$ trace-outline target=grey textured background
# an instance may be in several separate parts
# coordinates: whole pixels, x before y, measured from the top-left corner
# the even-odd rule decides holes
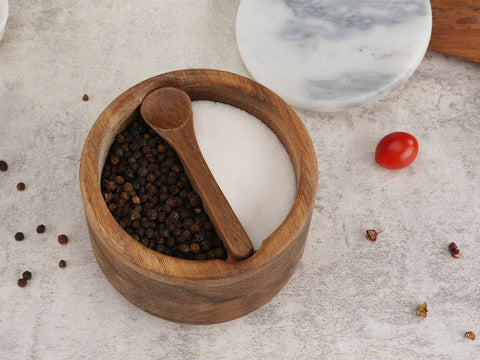
[[[157,74],[182,68],[205,67],[226,70],[248,76],[236,48],[234,26],[238,1],[204,0],[125,1],[30,0],[10,2],[11,11],[4,39],[0,43],[0,158],[10,163],[9,171],[0,175],[0,358],[7,359],[360,359],[479,359],[480,341],[462,338],[469,329],[480,335],[480,251],[479,240],[480,198],[480,65],[430,52],[411,79],[387,98],[364,108],[338,113],[316,113],[296,109],[309,130],[317,150],[319,169],[319,191],[305,254],[294,277],[273,300],[255,312],[231,322],[209,326],[189,326],[172,323],[151,316],[130,304],[112,288],[97,266],[88,239],[78,183],[78,166],[83,144],[89,129],[103,109],[120,93],[140,81]],[[418,138],[421,152],[412,167],[395,173],[378,167],[372,159],[377,141],[387,133],[398,130],[408,131]],[[15,283],[25,268],[34,273],[27,288],[19,288]],[[375,244],[368,242],[363,236],[367,227],[384,230]],[[464,257],[454,260],[447,251],[449,241],[456,241]],[[430,311],[425,319],[416,316],[416,305],[427,300]],[[59,233],[69,234],[70,242],[63,247],[55,240]],[[34,228],[42,222],[47,226],[47,233],[38,236]],[[22,242],[15,242],[12,235],[22,230],[27,238]],[[20,193],[14,188],[18,181],[26,182],[27,189]],[[61,257],[69,263],[66,269],[57,268]],[[85,92],[91,97],[87,103],[80,100]]]

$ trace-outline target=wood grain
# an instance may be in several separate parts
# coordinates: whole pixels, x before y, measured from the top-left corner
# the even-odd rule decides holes
[[[203,206],[223,243],[228,253],[228,260],[242,260],[252,255],[254,250],[250,239],[213,176],[202,154],[196,139],[193,120],[192,104],[187,94],[181,90],[173,87],[165,87],[155,90],[148,94],[142,102],[140,110],[143,118],[176,152],[194,189],[202,199]]]
[[[431,0],[432,10],[432,31],[431,40],[429,46],[430,50],[458,57],[476,62],[480,62],[480,0]]]
[[[105,109],[92,128],[84,146],[80,167],[80,183],[84,207],[93,251],[104,274],[116,289],[132,303],[150,313],[172,321],[194,324],[209,324],[231,320],[257,309],[277,294],[291,277],[302,256],[308,232],[316,193],[318,177],[317,159],[312,142],[302,122],[291,108],[280,98],[268,89],[249,79],[226,72],[202,69],[194,69],[168,73],[143,81],[122,94]],[[124,129],[139,113],[139,106],[146,95],[153,90],[165,86],[171,86],[179,88],[186,92],[192,100],[209,100],[223,102],[243,109],[260,119],[275,132],[289,154],[296,173],[297,194],[291,210],[281,226],[263,242],[262,246],[250,258],[237,262],[216,260],[196,261],[178,259],[161,254],[146,247],[128,235],[113,218],[103,199],[100,187],[100,175],[110,147],[116,135]]]

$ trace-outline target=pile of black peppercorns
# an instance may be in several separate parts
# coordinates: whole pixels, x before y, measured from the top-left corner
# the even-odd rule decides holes
[[[139,117],[114,139],[103,169],[101,185],[103,196],[113,216],[124,230],[134,238],[144,245],[163,254],[179,258],[195,260],[226,259],[227,253],[208,216],[205,212],[200,198],[192,188],[181,163],[174,150]]]

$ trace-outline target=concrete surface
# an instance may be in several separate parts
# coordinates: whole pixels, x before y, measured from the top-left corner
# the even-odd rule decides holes
[[[466,340],[462,334],[471,330],[480,335],[480,224],[480,64],[429,52],[416,72],[406,83],[383,100],[363,108],[331,114],[297,110],[308,129],[316,146],[320,174],[318,196],[304,258],[292,279],[273,300],[255,312],[234,321],[212,326],[190,326],[167,322],[141,311],[119,295],[101,273],[90,247],[78,183],[78,167],[83,143],[90,128],[100,113],[120,92],[149,77],[175,69],[202,67],[226,70],[248,76],[235,44],[235,17],[239,0],[89,1],[10,1],[10,14],[5,35],[0,44],[0,157],[9,163],[9,171],[0,173],[0,352],[2,359],[400,359],[478,359],[480,340]],[[420,154],[412,166],[397,173],[380,168],[373,160],[376,143],[386,134],[400,129],[416,135],[420,145]],[[16,281],[27,268],[34,274],[26,288],[17,287]],[[449,242],[456,241],[463,255],[461,259],[452,258],[447,250]],[[364,239],[365,229],[383,230],[375,244]],[[429,310],[427,318],[416,317],[416,305],[427,301]],[[55,239],[63,232],[71,238],[63,247]],[[35,227],[43,222],[47,227],[46,234],[36,234]],[[17,230],[26,233],[23,243],[13,240]],[[19,193],[14,186],[22,180],[27,189]],[[68,262],[66,269],[58,268],[60,258]],[[87,103],[81,100],[85,92],[91,97]]]

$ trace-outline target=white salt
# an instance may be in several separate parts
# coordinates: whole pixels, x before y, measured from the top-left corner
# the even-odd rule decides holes
[[[287,152],[275,134],[261,121],[247,112],[235,107],[221,103],[209,101],[193,101],[193,116],[195,132],[200,149],[214,177],[238,218],[252,241],[254,249],[258,249],[264,240],[280,226],[290,210],[296,195],[296,186],[294,169]]]

